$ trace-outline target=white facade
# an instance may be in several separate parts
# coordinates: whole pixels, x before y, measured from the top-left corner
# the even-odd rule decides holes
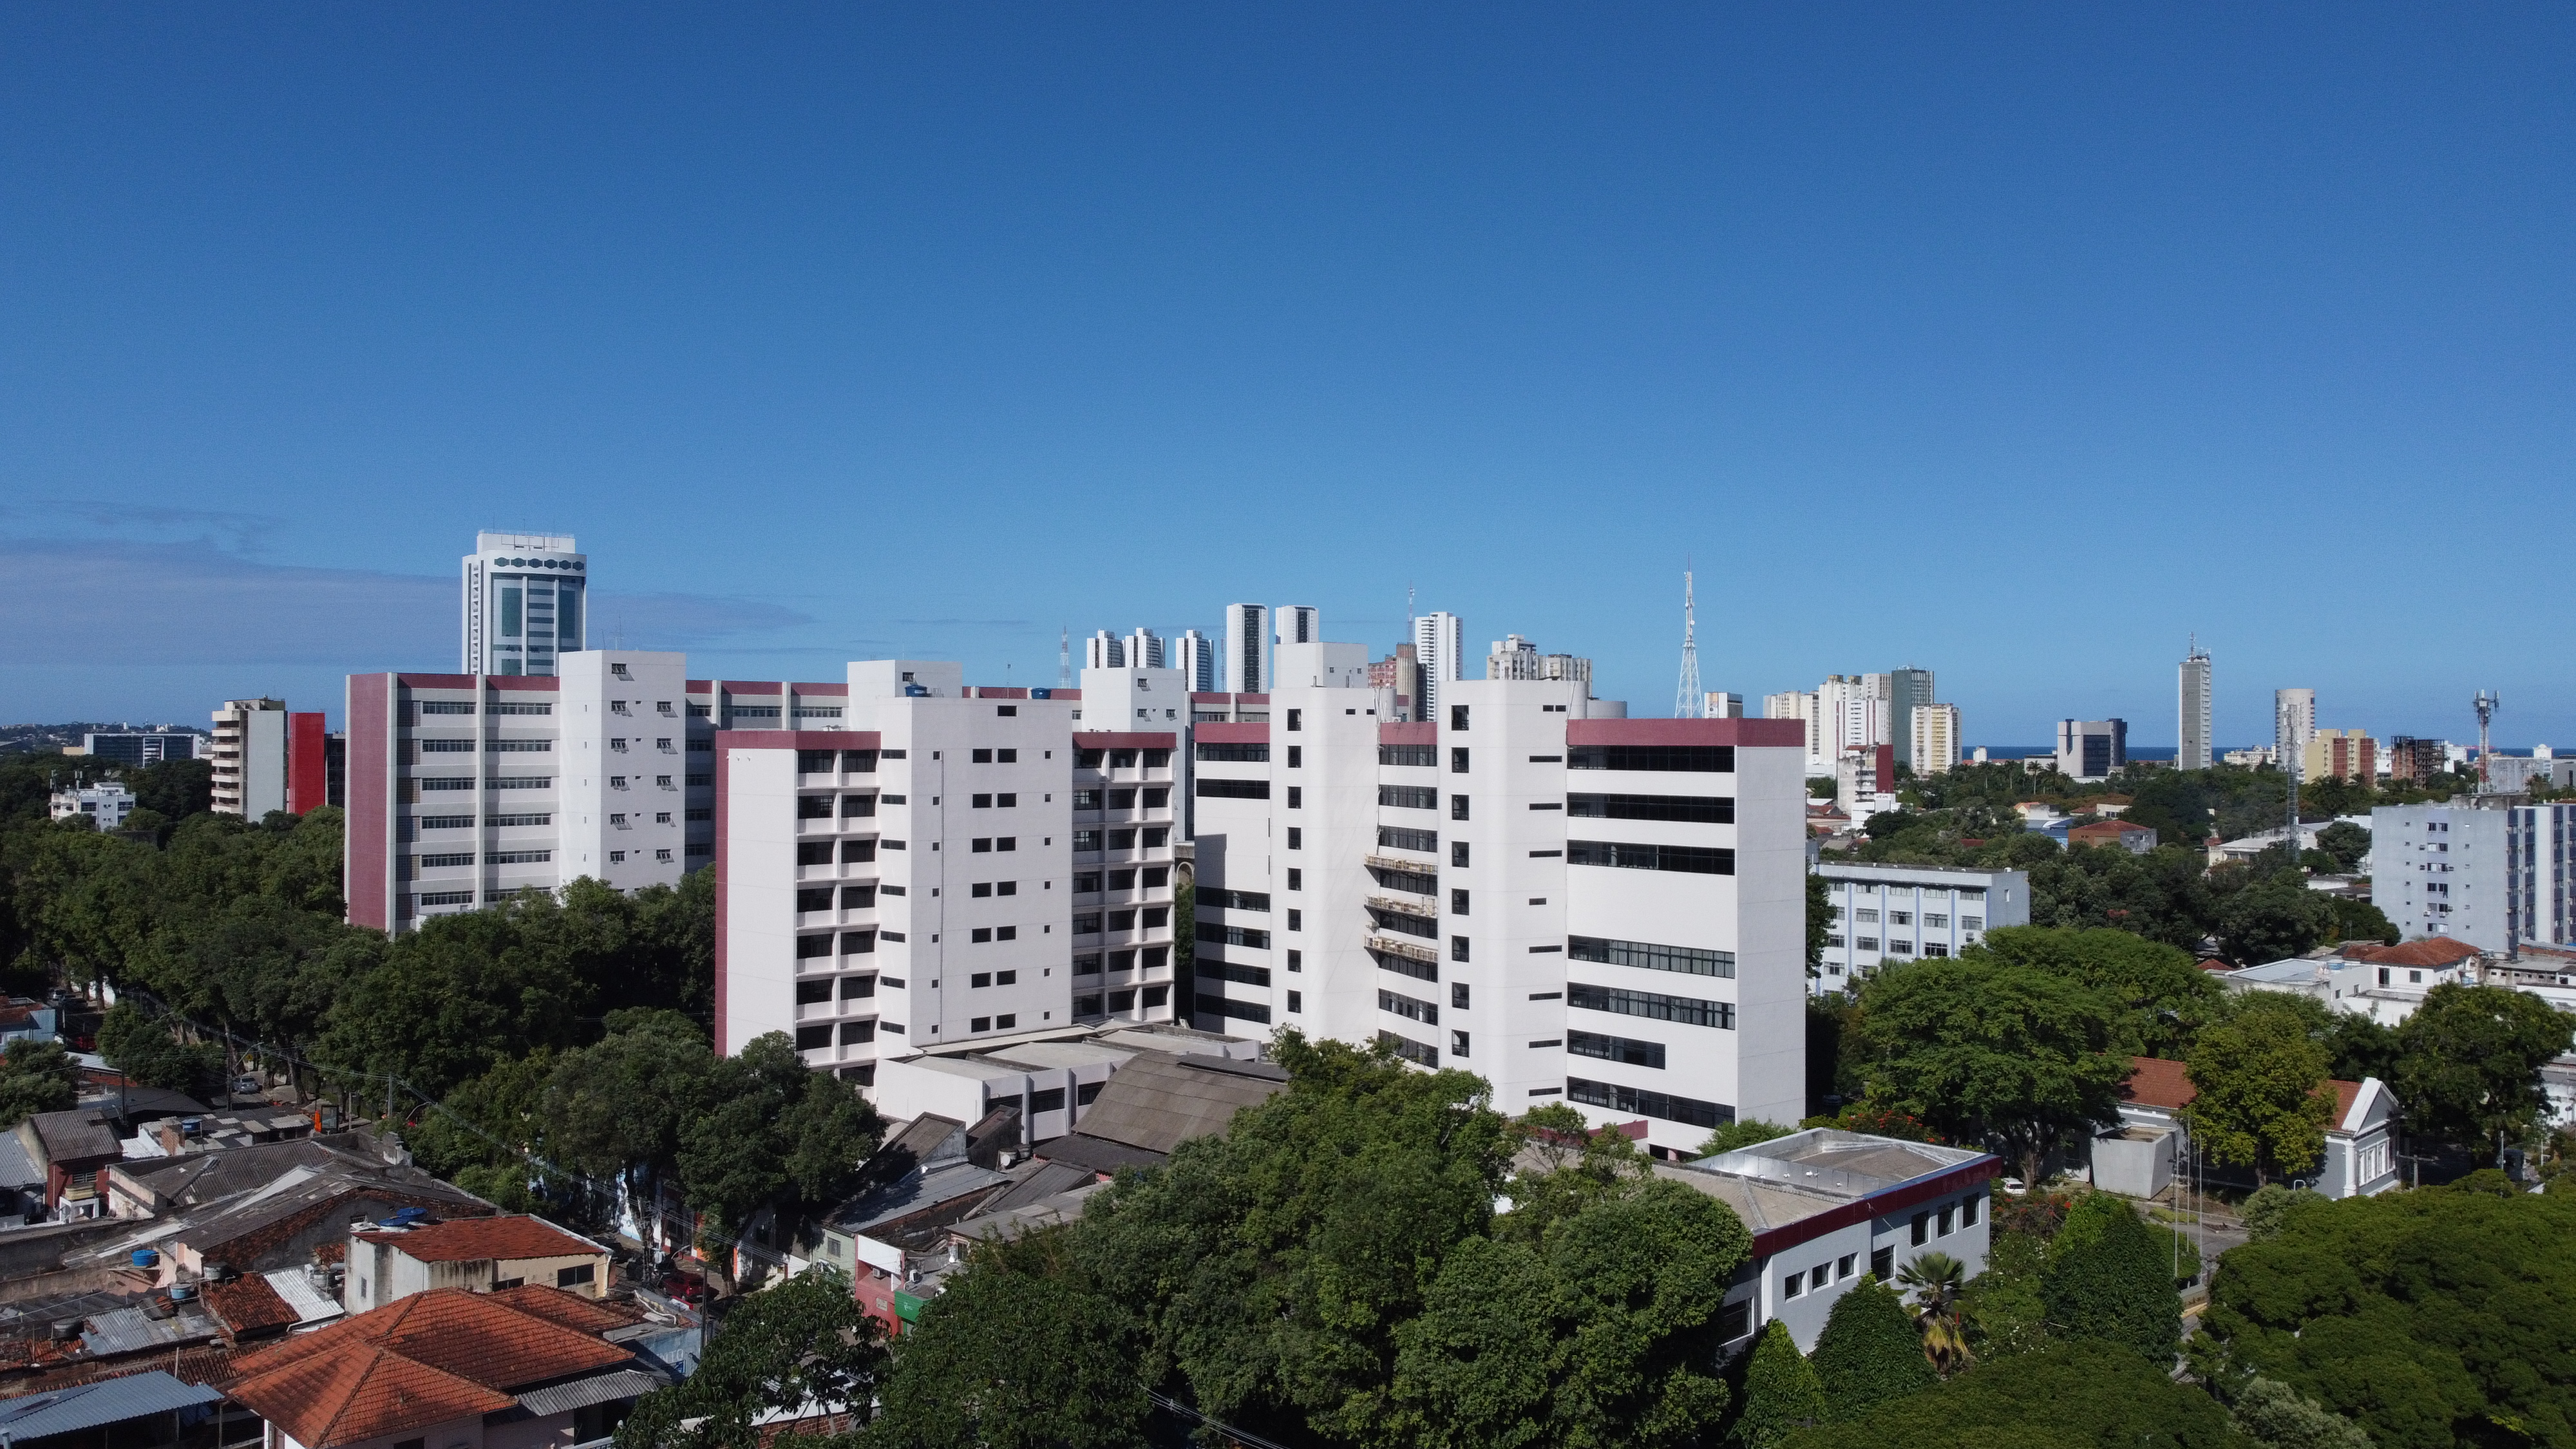
[[[2212,767],[2212,662],[2208,653],[2195,646],[2178,670],[2178,745],[2176,768],[2183,770],[2206,770]]]
[[[1416,718],[1429,720],[1442,703],[1445,684],[1462,678],[1464,669],[1463,620],[1444,611],[1416,616],[1413,623],[1416,658],[1421,671],[1422,697],[1415,705]]]
[[[1711,691],[1706,693],[1701,717],[1712,719],[1739,719],[1745,717],[1745,697],[1739,693]]]
[[[281,700],[262,698],[230,701],[213,713],[212,810],[257,821],[273,811],[284,811],[287,801],[287,711]]]
[[[1805,774],[1811,777],[1829,776],[1833,773],[1836,756],[1828,750],[1826,742],[1829,737],[1817,692],[1790,691],[1766,695],[1764,699],[1764,718],[1775,720],[1797,720],[1803,725],[1804,743],[1802,753]]]
[[[1052,691],[967,688],[956,663],[863,660],[850,665],[845,731],[743,732],[719,736],[723,820],[717,1016],[720,1048],[730,1053],[764,1032],[788,1031],[806,1062],[872,1085],[877,1060],[1064,1030],[1078,1022],[1171,1020],[1176,729],[1075,729],[1074,701]],[[1086,713],[1186,707],[1178,671],[1125,671],[1127,691],[1084,692]]]
[[[1123,667],[1127,660],[1126,641],[1104,629],[1096,631],[1084,640],[1084,669],[1115,669]]]
[[[1218,692],[1222,676],[1218,664],[1218,645],[1194,629],[1184,631],[1172,641],[1166,664],[1182,673],[1190,692]]]
[[[2283,764],[2283,768],[2296,768],[2294,763],[2303,760],[2306,747],[2316,728],[2315,690],[2308,688],[2276,689],[2275,698],[2275,738],[2273,744],[2274,760]]]
[[[1917,775],[1939,774],[1956,767],[1960,761],[1961,740],[1960,713],[1954,704],[1928,703],[1914,707],[1911,728],[1911,767]]]
[[[50,818],[56,821],[78,817],[90,820],[97,830],[108,831],[122,828],[137,802],[125,785],[115,780],[85,785],[76,780],[72,787],[52,792],[49,804]]]
[[[1225,644],[1222,692],[1237,694],[1260,693],[1268,688],[1271,672],[1271,656],[1274,645],[1267,606],[1245,603],[1226,605]]]
[[[1322,643],[1320,610],[1314,606],[1282,605],[1272,611],[1276,645]]]
[[[2373,901],[2407,939],[2442,935],[2500,956],[2522,943],[2560,944],[2576,936],[2576,841],[2576,804],[2480,808],[2454,803],[2376,807],[2371,816]]]
[[[1483,675],[1488,679],[1544,679],[1571,680],[1583,685],[1588,695],[1592,679],[1592,660],[1566,654],[1541,654],[1531,642],[1517,634],[1492,642]]]
[[[1417,1064],[1470,1069],[1489,1079],[1504,1110],[1571,1099],[1597,1122],[1647,1121],[1652,1146],[1681,1153],[1737,1114],[1795,1121],[1804,1111],[1800,870],[1805,852],[1796,741],[1743,721],[1624,721],[1571,681],[1453,680],[1434,720],[1385,723],[1380,691],[1300,680],[1345,677],[1324,664],[1325,645],[1311,667],[1284,650],[1268,725],[1201,725],[1196,734],[1198,1024],[1260,1037],[1281,1024],[1350,1041],[1386,1040]]]
[[[1825,860],[1816,869],[1828,885],[1830,921],[1820,973],[1811,985],[1819,994],[1851,988],[1884,963],[1953,957],[1992,929],[2029,924],[2030,889],[2026,872]]]
[[[462,630],[461,673],[548,676],[558,674],[561,660],[584,649],[586,637],[586,556],[577,551],[573,536],[484,532],[477,534],[476,550],[462,559]]]
[[[2054,762],[2057,771],[2079,781],[2102,780],[2126,767],[2126,724],[2124,720],[2081,721],[2069,719],[2058,722]]]

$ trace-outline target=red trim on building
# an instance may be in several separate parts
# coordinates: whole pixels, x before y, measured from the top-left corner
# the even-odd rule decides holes
[[[800,683],[793,685],[796,694],[818,697],[834,696],[845,697],[849,694],[849,686],[845,683]]]
[[[1759,1258],[1771,1257],[1844,1227],[1895,1215],[1918,1204],[1948,1196],[2003,1174],[2001,1159],[1987,1155],[1934,1176],[1917,1180],[1798,1221],[1754,1235],[1753,1252]],[[1733,721],[1702,721],[1697,723],[1729,723]]]
[[[287,724],[287,812],[298,817],[327,802],[327,759],[328,741],[325,717],[321,712],[289,712]]]
[[[1212,722],[1194,726],[1193,733],[1195,738],[1201,741],[1216,743],[1267,743],[1270,738],[1270,726],[1266,723],[1234,723]]]
[[[1571,719],[1566,727],[1568,745],[1677,745],[1805,748],[1806,723],[1796,720],[1717,719]]]
[[[1177,747],[1177,734],[1170,732],[1075,731],[1071,737],[1075,748],[1101,749],[1110,748],[1156,748],[1171,749]],[[1200,726],[1201,731],[1229,726]]]
[[[344,885],[350,924],[385,931],[390,929],[391,895],[389,847],[392,782],[390,769],[392,698],[398,676],[385,674],[349,675],[344,715],[349,731],[347,758]]]
[[[712,692],[713,681],[701,679],[689,679],[684,681],[684,689],[691,694]]]
[[[548,692],[557,692],[561,688],[559,679],[548,676],[526,676],[416,673],[399,673],[391,676],[405,687],[417,689],[473,689],[478,680],[492,689]]]
[[[1380,744],[1437,744],[1437,725],[1428,721],[1381,723],[1377,729]]]

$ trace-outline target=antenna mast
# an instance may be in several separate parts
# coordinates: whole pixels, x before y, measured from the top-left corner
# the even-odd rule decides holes
[[[1059,687],[1071,687],[1073,681],[1070,661],[1069,638],[1069,626],[1060,628],[1059,664]]]
[[[1695,637],[1695,607],[1693,574],[1685,569],[1685,635],[1674,712],[1674,718],[1698,718],[1704,714],[1706,701],[1701,685]]]
[[[2479,751],[2478,770],[2481,794],[2490,789],[2490,729],[2492,716],[2500,706],[2500,698],[2491,691],[2479,690],[2473,701],[2479,724]]]

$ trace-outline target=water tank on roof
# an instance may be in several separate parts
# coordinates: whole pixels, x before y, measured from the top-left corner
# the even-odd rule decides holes
[[[131,1266],[138,1268],[149,1268],[157,1265],[159,1256],[155,1249],[134,1249],[130,1255]]]

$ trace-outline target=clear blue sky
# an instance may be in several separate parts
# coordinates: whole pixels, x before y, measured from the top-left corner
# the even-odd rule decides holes
[[[2502,691],[2499,743],[2576,742],[2564,545],[2576,420],[2576,10],[2565,6],[1548,7],[327,5],[11,5],[0,30],[0,718],[194,717],[225,695],[271,692],[338,710],[344,671],[454,667],[456,561],[478,526],[574,530],[594,560],[597,629],[693,652],[695,672],[833,679],[854,655],[959,656],[975,679],[1052,680],[1058,628],[1213,627],[1228,600],[1321,605],[1330,637],[1394,642],[1410,584],[1482,642],[1513,630],[1599,661],[1599,693],[1670,709],[1685,561],[1699,569],[1704,680],[1751,695],[1911,661],[1934,668],[1974,742],[2039,742],[2059,715],[2126,715],[2140,744],[2172,742],[2175,665],[2192,630],[2216,653],[2221,741],[2264,737],[2274,685],[2318,688],[2322,724],[2469,737],[2472,690]]]

